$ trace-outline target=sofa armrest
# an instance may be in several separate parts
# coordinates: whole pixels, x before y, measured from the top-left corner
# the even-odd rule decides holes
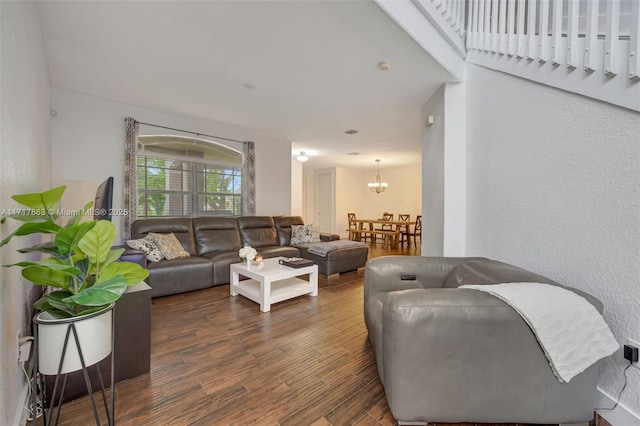
[[[592,392],[597,382],[599,365],[595,364],[566,384],[558,383],[532,331],[516,311],[499,299],[485,293],[467,289],[421,289],[392,292],[387,295],[382,308],[382,348],[385,391],[389,405],[396,418],[405,421],[428,420],[419,418],[426,413],[439,413],[428,421],[465,422],[467,412],[472,412],[474,421],[494,423],[497,412],[501,418],[529,418],[528,422],[539,423],[541,413],[552,418],[567,401],[547,397],[567,391],[576,397],[572,399],[574,417],[569,422],[585,421],[591,414]],[[523,394],[528,399],[524,409],[522,402]]]
[[[124,248],[125,249],[120,258],[119,261],[126,261],[138,264],[146,269],[147,265],[147,258],[145,253],[141,251],[133,249],[125,245],[117,245],[112,247],[112,249]]]
[[[340,240],[340,235],[336,234],[325,233],[321,233],[320,236],[321,241],[324,242],[339,240]]]
[[[369,298],[376,293],[419,288],[438,288],[442,287],[447,277],[456,266],[469,260],[469,258],[417,257],[419,256],[387,256],[369,260],[365,266],[364,289],[364,303],[366,307]]]

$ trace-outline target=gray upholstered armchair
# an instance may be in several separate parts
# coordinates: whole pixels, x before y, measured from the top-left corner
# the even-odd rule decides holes
[[[438,258],[393,256],[369,260],[365,270],[364,311],[366,324],[375,353],[379,375],[384,387],[390,409],[399,424],[420,424],[431,422],[525,423],[554,423],[569,424],[587,422],[593,417],[593,403],[599,375],[599,362],[593,365],[567,383],[560,383],[553,373],[532,331],[514,309],[500,300],[483,292],[456,288],[465,284],[490,284],[504,282],[537,282],[559,285],[547,278],[504,263],[483,258]],[[590,295],[570,289],[585,298],[602,313],[602,304]]]

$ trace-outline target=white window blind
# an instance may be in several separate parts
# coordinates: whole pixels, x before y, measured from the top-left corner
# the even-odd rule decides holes
[[[166,144],[158,143],[158,137],[139,137],[143,144],[137,154],[138,196],[138,218],[161,217],[233,216],[240,216],[242,211],[242,155],[234,151],[216,146],[210,150],[192,150],[178,149],[179,145],[174,138],[169,138]],[[145,138],[147,143],[153,140],[153,144],[144,146]],[[190,142],[189,149],[195,146]]]

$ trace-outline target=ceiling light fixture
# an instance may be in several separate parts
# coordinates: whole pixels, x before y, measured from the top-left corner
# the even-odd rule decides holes
[[[384,182],[381,182],[380,173],[380,168],[379,164],[381,160],[380,159],[376,159],[377,165],[377,170],[376,181],[372,183],[368,183],[368,185],[369,189],[373,192],[380,193],[384,192],[388,186],[388,183]]]
[[[299,155],[296,157],[298,161],[302,162],[306,162],[309,158],[305,153],[304,151],[301,151]]]

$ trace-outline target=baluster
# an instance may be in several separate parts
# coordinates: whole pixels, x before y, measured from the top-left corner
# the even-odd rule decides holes
[[[620,8],[619,0],[609,0],[606,5],[606,32],[605,36],[604,69],[605,74],[609,77],[613,77],[617,75],[618,72],[616,62],[614,56],[618,54],[619,34]]]
[[[460,0],[457,4],[458,10],[458,14],[457,31],[460,35],[464,34],[464,28],[465,10],[465,4],[464,0]]]
[[[561,46],[562,34],[562,20],[563,0],[554,0],[553,16],[552,21],[552,65],[557,66],[562,65],[564,56]]]
[[[507,27],[506,14],[507,4],[507,0],[500,0],[499,7],[499,48],[498,50],[501,55],[507,53],[508,40]]]
[[[484,22],[485,4],[485,0],[479,0],[478,7],[478,47],[480,50],[484,50],[485,45]],[[491,0],[486,0],[489,1]]]
[[[451,4],[450,2],[449,7],[451,10],[451,14],[449,17],[449,22],[451,22],[451,26],[455,29],[458,24],[458,0],[451,0]]]
[[[536,56],[537,49],[536,36],[536,15],[537,1],[529,0],[528,5],[528,13],[527,36],[527,61],[533,61]]]
[[[498,4],[498,0],[492,0],[492,7],[491,30],[491,39],[492,37],[491,51],[494,53],[498,52],[499,48],[498,20],[498,13],[499,9]]]
[[[586,28],[585,43],[584,64],[583,68],[585,72],[594,72],[596,69],[596,60],[595,53],[597,39],[598,27],[599,5],[599,0],[588,0],[587,5],[587,17]]]
[[[473,35],[472,20],[473,22],[472,16],[473,6],[474,0],[469,0],[468,5],[467,21],[466,30],[466,42],[467,50],[474,48],[473,43]]]
[[[517,52],[517,58],[524,58],[526,49],[525,38],[525,0],[518,0],[517,3],[518,14],[516,31],[517,33],[517,41],[518,45]]]
[[[577,67],[578,59],[578,30],[579,8],[579,0],[568,1],[568,18],[567,41],[567,66],[572,70]]]
[[[635,80],[640,79],[640,56],[638,50],[640,46],[640,1],[632,1],[632,9],[630,23],[630,32],[629,55],[629,78]]]
[[[490,19],[491,15],[490,11],[491,7],[491,0],[485,0],[484,19],[483,31],[484,33],[484,44],[483,49],[488,52],[491,46]]]
[[[517,45],[515,31],[515,16],[516,0],[508,0],[508,19],[507,24],[508,46],[508,56],[512,57],[516,54],[517,50]]]
[[[457,17],[456,13],[458,13],[458,0],[452,0],[449,4],[449,8],[451,9],[451,13],[449,15],[449,23],[454,30],[455,31],[457,23]]]
[[[471,22],[472,33],[473,31],[472,38],[473,48],[478,50],[478,30],[479,8],[479,0],[473,0],[472,5]]]
[[[549,13],[549,0],[540,0],[540,17],[539,34],[538,43],[539,51],[538,62],[544,63],[548,61],[550,41],[548,35]]]
[[[452,0],[442,0],[443,8],[441,13],[445,21],[450,22],[451,8],[450,4]]]

